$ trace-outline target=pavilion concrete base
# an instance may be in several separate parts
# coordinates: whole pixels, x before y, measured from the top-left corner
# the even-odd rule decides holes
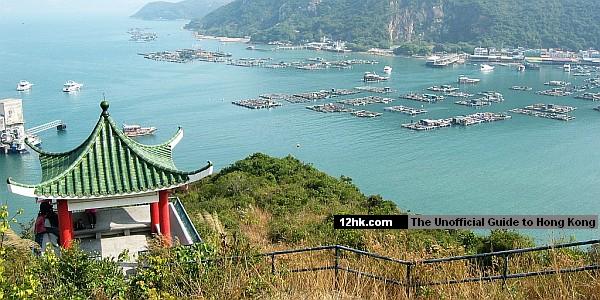
[[[140,234],[135,235],[125,236],[115,236],[98,239],[84,239],[80,241],[80,246],[82,250],[91,253],[97,253],[104,258],[117,258],[123,251],[127,250],[129,254],[129,261],[134,263],[137,259],[137,252],[147,250],[149,236]]]
[[[105,209],[98,209],[96,213],[96,224],[94,228],[90,228],[90,225],[84,212],[77,212],[73,213],[73,218],[74,222],[81,219],[86,227],[86,229],[74,231],[76,240],[78,239],[82,250],[96,254],[102,257],[112,257],[117,258],[123,251],[127,250],[132,261],[137,260],[137,252],[147,250],[148,244],[148,239],[151,238],[150,229],[150,210],[149,205],[134,206]]]

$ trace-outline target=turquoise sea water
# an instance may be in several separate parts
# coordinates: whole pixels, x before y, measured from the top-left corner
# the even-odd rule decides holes
[[[597,214],[600,210],[600,150],[600,114],[592,109],[594,103],[569,97],[556,98],[508,90],[511,85],[530,85],[536,90],[544,89],[543,82],[550,80],[581,82],[583,78],[571,77],[554,66],[522,73],[500,66],[492,73],[481,75],[477,66],[467,65],[441,69],[426,68],[422,60],[392,57],[376,57],[357,54],[345,55],[306,51],[261,52],[245,50],[245,45],[194,40],[189,32],[181,29],[185,22],[147,22],[124,18],[73,17],[65,18],[24,19],[0,18],[0,98],[16,97],[23,98],[27,127],[62,118],[68,125],[67,132],[59,134],[52,130],[41,134],[44,149],[55,151],[69,150],[79,144],[89,134],[100,113],[99,103],[104,93],[111,104],[110,113],[117,122],[156,126],[159,130],[155,136],[143,139],[144,143],[158,143],[170,137],[179,125],[185,128],[185,136],[175,152],[175,161],[181,169],[194,169],[210,159],[218,169],[257,151],[277,156],[291,154],[335,176],[348,175],[367,194],[378,193],[394,201],[402,208],[425,214]],[[298,92],[334,88],[350,88],[362,85],[360,81],[365,70],[381,72],[386,64],[394,68],[391,80],[384,84],[397,90],[393,97],[409,91],[421,91],[430,85],[453,83],[460,74],[481,78],[481,84],[466,89],[471,92],[497,90],[504,94],[506,101],[481,110],[498,112],[539,102],[563,104],[579,107],[573,114],[578,119],[567,122],[516,115],[511,120],[462,128],[449,128],[425,132],[415,132],[399,127],[414,118],[403,114],[386,112],[381,118],[359,119],[347,114],[321,114],[304,109],[305,104],[288,104],[274,110],[250,110],[234,106],[229,102],[273,92]],[[279,70],[237,67],[207,63],[175,64],[146,60],[136,53],[183,48],[194,46],[233,53],[234,57],[272,57],[277,60],[296,60],[309,57],[378,59],[381,63],[373,66],[356,66],[350,70],[305,71],[289,69]],[[12,177],[25,182],[39,182],[39,164],[34,153],[20,156],[0,156],[0,178]],[[453,104],[453,98],[441,103],[424,105],[429,112],[421,118],[438,118],[470,113],[477,110]],[[33,200],[8,194],[5,185],[0,185],[0,199],[7,199],[12,209],[25,208],[25,220],[37,213]],[[528,231],[541,241],[554,237],[574,235],[579,239],[598,238],[599,230],[555,231]],[[149,43],[130,43],[126,32],[129,27],[148,27],[159,34],[159,40]],[[71,79],[84,84],[82,91],[74,96],[61,93],[62,83]],[[18,94],[13,88],[21,78],[36,84],[31,92]],[[392,104],[419,107],[422,103],[398,99]],[[370,105],[366,109],[383,112],[384,105]]]

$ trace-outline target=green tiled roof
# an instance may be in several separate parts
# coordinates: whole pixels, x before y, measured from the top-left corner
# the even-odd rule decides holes
[[[62,153],[55,153],[47,152],[35,146],[28,144],[34,151],[39,153],[42,171],[42,182],[36,185],[31,185],[18,183],[9,178],[8,183],[17,186],[35,189],[35,195],[44,197],[63,198],[93,198],[117,195],[136,194],[164,189],[184,184],[190,180],[190,176],[203,171],[211,167],[211,163],[198,170],[190,171],[181,171],[176,168],[172,156],[172,142],[183,132],[179,132],[170,140],[160,145],[143,145],[128,137],[117,126],[108,113],[108,102],[101,103],[103,111],[91,135],[78,147],[70,151]]]

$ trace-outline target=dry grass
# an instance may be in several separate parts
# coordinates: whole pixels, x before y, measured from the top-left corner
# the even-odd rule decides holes
[[[502,274],[503,261],[501,257],[486,261],[487,267],[480,267],[482,262],[468,261],[459,261],[431,264],[419,264],[414,266],[411,273],[413,282],[422,284],[408,291],[405,287],[362,276],[339,269],[336,281],[335,270],[326,270],[296,273],[291,270],[316,267],[335,266],[334,249],[277,256],[275,261],[276,275],[271,275],[271,260],[268,256],[258,263],[250,264],[244,261],[231,264],[224,268],[227,278],[220,287],[219,295],[225,295],[229,298],[298,299],[600,299],[600,271],[591,271],[541,276],[507,280],[505,284],[501,280],[490,282],[477,282],[457,284],[443,284],[432,286],[425,284],[431,282],[443,282],[468,278]],[[584,255],[558,250],[550,250],[534,254],[522,254],[511,256],[508,265],[511,273],[526,272],[582,266],[593,263]],[[340,268],[349,268],[387,278],[404,283],[406,276],[406,266],[396,263],[359,255],[345,251],[340,251],[339,264]],[[386,256],[419,261],[423,259],[461,254],[459,249],[440,249],[436,252],[408,253],[401,246],[381,247]],[[261,291],[257,293],[248,293],[249,287]],[[260,287],[253,287],[254,282],[261,282]]]

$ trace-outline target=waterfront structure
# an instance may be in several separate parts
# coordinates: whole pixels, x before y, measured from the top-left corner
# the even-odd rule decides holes
[[[101,101],[102,112],[89,137],[75,149],[61,153],[45,151],[26,141],[29,147],[39,154],[43,179],[37,184],[24,184],[8,178],[8,190],[13,193],[28,197],[34,197],[40,201],[50,201],[58,210],[60,243],[62,247],[70,247],[73,239],[82,231],[75,232],[73,215],[89,209],[97,210],[99,223],[103,212],[115,208],[132,209],[149,208],[146,214],[150,220],[149,224],[136,224],[135,219],[123,214],[105,223],[125,224],[119,229],[127,236],[131,230],[146,230],[164,236],[168,244],[172,241],[172,228],[184,233],[176,236],[181,240],[190,235],[190,229],[186,222],[180,221],[188,215],[178,212],[173,205],[169,203],[169,192],[212,174],[213,166],[210,162],[198,169],[190,171],[184,171],[177,169],[173,161],[172,151],[184,136],[181,127],[171,139],[161,144],[149,146],[139,143],[126,136],[109,115],[109,102]],[[92,227],[87,233],[102,239],[103,229],[110,232],[111,228],[96,228]]]
[[[0,100],[0,151],[5,153],[12,152],[21,152],[25,150],[24,139],[25,141],[26,133],[24,127],[24,121],[22,105],[22,100],[20,99],[9,98],[7,99]]]

